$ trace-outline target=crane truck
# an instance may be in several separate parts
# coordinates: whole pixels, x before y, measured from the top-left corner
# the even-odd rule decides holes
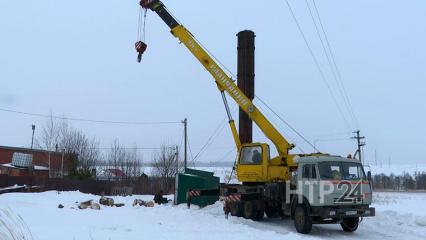
[[[234,81],[187,29],[174,18],[162,2],[158,0],[143,0],[139,2],[143,9],[155,11],[171,30],[171,34],[182,43],[212,76],[221,95],[224,103],[232,135],[238,151],[237,161],[235,166],[237,178],[240,184],[221,184],[217,191],[224,203],[224,210],[226,215],[238,216],[257,221],[265,217],[292,217],[297,231],[305,234],[311,232],[312,224],[339,223],[344,231],[351,232],[356,231],[361,218],[375,216],[375,209],[370,207],[372,199],[371,172],[366,175],[362,164],[359,160],[319,153],[307,154],[290,154],[290,150],[294,148],[254,104],[237,86]],[[228,104],[226,94],[228,94],[260,129],[263,133],[273,144],[277,151],[277,156],[270,158],[270,146],[266,143],[241,143]],[[140,55],[146,50],[146,44],[138,41],[136,48]],[[203,195],[203,189],[193,190],[196,196]],[[211,193],[211,189],[205,191]]]

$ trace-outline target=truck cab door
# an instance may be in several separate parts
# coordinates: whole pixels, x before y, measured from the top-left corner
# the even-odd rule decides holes
[[[301,189],[304,197],[308,200],[310,205],[314,206],[319,204],[319,176],[317,170],[316,164],[305,164],[301,166],[301,186],[299,185],[302,189]]]

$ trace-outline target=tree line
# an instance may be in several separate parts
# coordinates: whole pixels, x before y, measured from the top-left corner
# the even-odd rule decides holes
[[[101,153],[99,140],[94,137],[89,137],[82,131],[73,127],[65,120],[61,120],[51,117],[46,122],[39,134],[36,137],[35,146],[40,149],[52,151],[63,152],[66,157],[66,175],[69,177],[82,179],[93,178],[97,175],[102,175],[103,178],[109,179],[116,178],[114,170],[118,170],[123,173],[122,178],[129,179],[142,177],[146,177],[143,171],[143,158],[142,154],[138,153],[136,144],[129,148],[120,143],[119,139],[115,139],[106,153]],[[150,160],[152,168],[151,175],[161,177],[167,179],[174,178],[175,174],[181,170],[182,164],[174,148],[163,143],[156,152],[155,151]]]
[[[416,172],[414,174],[410,174],[405,172],[399,175],[392,174],[388,175],[384,174],[378,174],[373,176],[372,180],[374,189],[400,190],[426,190],[426,171]]]

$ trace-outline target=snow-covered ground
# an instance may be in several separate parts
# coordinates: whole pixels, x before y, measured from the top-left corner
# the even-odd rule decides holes
[[[137,207],[132,207],[132,203],[135,198],[147,200],[152,200],[152,196],[114,197],[115,201],[125,203],[123,208],[101,206],[101,210],[81,210],[76,207],[76,202],[93,199],[97,201],[99,196],[74,192],[60,192],[52,191],[41,193],[11,193],[0,195],[0,211],[8,211],[21,216],[28,226],[36,240],[92,240],[110,240],[173,239],[177,240],[184,239],[245,239],[326,239],[426,239],[426,193],[374,193],[374,205],[377,211],[377,216],[372,218],[365,218],[356,232],[351,234],[343,232],[339,225],[315,225],[310,235],[301,235],[296,232],[290,219],[269,219],[259,222],[233,217],[225,220],[222,210],[222,206],[220,202],[202,209],[195,207],[188,210],[185,205],[157,205],[153,208]],[[57,208],[58,204],[64,204],[64,209]]]

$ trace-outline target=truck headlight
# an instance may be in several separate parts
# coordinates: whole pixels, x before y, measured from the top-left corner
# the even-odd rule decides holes
[[[336,215],[336,211],[330,211],[329,214],[331,216],[335,216]]]
[[[370,215],[371,211],[370,213],[370,210],[366,210],[365,213],[366,215]]]

